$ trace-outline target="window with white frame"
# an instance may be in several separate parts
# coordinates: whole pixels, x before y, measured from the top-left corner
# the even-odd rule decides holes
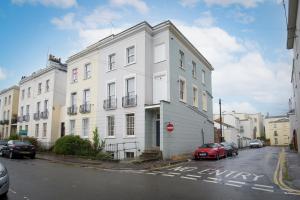
[[[166,60],[166,54],[165,43],[161,43],[163,44],[156,45],[154,48],[154,63],[162,62],[162,61]]]
[[[111,53],[108,57],[108,69],[109,71],[114,70],[116,66],[115,65],[115,59],[116,55],[114,52],[112,55]]]
[[[134,152],[126,152],[126,157],[127,159],[134,158]]]
[[[196,78],[197,77],[196,64],[193,60],[192,63],[192,72],[193,78]]]
[[[91,64],[89,63],[85,65],[84,68],[84,79],[88,79],[91,78]]]
[[[30,98],[31,96],[31,87],[28,87],[27,92],[27,97]]]
[[[22,131],[22,125],[19,126],[19,131]]]
[[[27,105],[26,108],[26,115],[28,116],[30,112],[30,105]]]
[[[25,125],[25,130],[28,131],[28,125]]]
[[[108,89],[107,93],[108,91],[107,97],[108,95],[108,99],[110,99],[115,98],[115,94],[116,96],[115,91],[116,93],[115,88],[116,90],[115,86],[115,82],[110,82],[112,83],[108,83]]]
[[[185,102],[186,100],[186,81],[184,79],[180,78],[179,81],[179,97],[180,101],[181,101]]]
[[[8,110],[7,113],[7,120],[11,119],[10,118],[10,110]]]
[[[43,132],[42,136],[45,137],[47,136],[47,123],[43,123]]]
[[[72,71],[72,82],[74,83],[78,81],[78,69],[76,68],[75,67]]]
[[[83,91],[83,104],[85,105],[89,103],[90,103],[90,89],[87,89]]]
[[[6,120],[6,111],[4,111],[3,114],[3,119]]]
[[[36,113],[39,113],[40,111],[40,104],[42,103],[38,102],[37,101]]]
[[[135,121],[135,116],[132,112],[131,114],[126,114],[126,135],[129,136],[133,136],[135,135],[134,131]]]
[[[20,113],[22,117],[24,114],[24,108],[25,107],[21,106],[21,110]]]
[[[39,135],[39,124],[36,124],[35,127],[35,137],[38,137]]]
[[[8,101],[8,105],[12,104],[11,103],[11,95],[9,95]]]
[[[45,89],[46,92],[49,92],[50,88],[50,80],[48,80],[50,79],[46,80],[46,84]]]
[[[84,137],[88,137],[89,127],[89,119],[88,118],[84,118],[82,121],[82,130],[83,128],[82,132],[82,136]]]
[[[77,104],[77,93],[71,93],[71,102],[70,102],[72,107],[76,106]]]
[[[6,106],[7,104],[7,97],[5,97],[4,105]]]
[[[128,47],[126,50],[126,54],[127,54],[126,56],[127,60],[127,64],[130,64],[135,62],[135,46],[130,46],[132,47]]]
[[[129,97],[135,95],[135,77],[130,77],[132,78],[127,78],[126,81],[126,96]]]
[[[184,56],[184,52],[180,50],[179,51],[179,57],[180,55],[179,64],[180,68],[184,68],[185,60]]]
[[[21,98],[24,99],[25,95],[25,90],[23,88]]]
[[[73,135],[75,134],[75,120],[70,120],[70,134]]]
[[[108,137],[112,137],[116,134],[114,133],[115,131],[115,117],[113,116],[107,116],[107,135]]]
[[[202,70],[202,80],[201,80],[204,85],[206,81],[205,78],[205,72],[206,71]]]
[[[202,94],[202,109],[205,111],[207,111],[207,95],[205,91],[203,91]]]
[[[193,86],[193,105],[194,107],[198,107],[198,91],[197,87]]]
[[[38,94],[41,94],[42,90],[42,83],[38,83]]]
[[[44,100],[44,111],[47,111],[48,109],[48,100]]]

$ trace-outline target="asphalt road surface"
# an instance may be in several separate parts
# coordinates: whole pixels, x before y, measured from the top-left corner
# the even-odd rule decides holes
[[[217,161],[193,161],[175,166],[165,169],[153,171],[120,171],[100,170],[91,168],[47,162],[43,160],[17,159],[10,160],[6,158],[0,158],[0,161],[4,163],[8,169],[10,177],[10,189],[7,199],[12,200],[91,200],[97,199],[132,200],[149,200],[157,199],[172,200],[199,199],[203,200],[208,199],[219,200],[249,200],[247,199],[264,200],[287,200],[300,199],[300,196],[287,194],[279,188],[273,182],[273,175],[276,167],[279,148],[267,147],[259,149],[250,149],[241,151],[237,157],[224,159]]]

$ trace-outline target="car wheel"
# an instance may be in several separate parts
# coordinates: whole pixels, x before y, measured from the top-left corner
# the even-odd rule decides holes
[[[0,194],[1,199],[4,198],[6,199],[8,192],[7,190],[6,192],[1,195]]]
[[[13,152],[9,152],[9,158],[12,159],[14,158]]]
[[[35,154],[34,154],[30,156],[31,159],[35,159]]]

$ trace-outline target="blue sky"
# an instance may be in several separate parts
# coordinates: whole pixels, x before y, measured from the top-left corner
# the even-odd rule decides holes
[[[112,33],[116,33],[135,24],[145,20],[154,25],[165,20],[172,20],[175,24],[213,65],[215,69],[213,73],[213,94],[215,102],[222,97],[224,104],[224,109],[228,111],[257,112],[279,114],[287,112],[288,108],[288,99],[291,94],[290,76],[291,70],[291,52],[286,49],[286,25],[282,1],[272,0],[169,0],[162,1],[148,0],[97,0],[93,1],[69,0],[2,0],[0,4],[0,90],[18,83],[22,75],[27,75],[45,66],[48,52],[60,57],[65,60],[72,54],[81,50],[90,44]]]

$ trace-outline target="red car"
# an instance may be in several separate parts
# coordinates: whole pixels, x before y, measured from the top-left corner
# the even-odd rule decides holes
[[[204,144],[200,147],[194,152],[194,159],[203,159],[207,158],[208,159],[212,158],[218,160],[222,157],[226,157],[226,155],[225,148],[219,144],[217,143],[207,143],[209,144]]]

